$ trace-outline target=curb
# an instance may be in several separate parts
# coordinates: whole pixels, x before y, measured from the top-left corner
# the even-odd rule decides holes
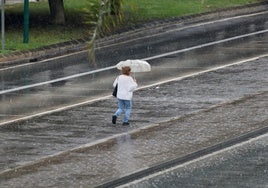
[[[118,179],[112,180],[95,186],[95,188],[113,188],[126,184],[153,174],[185,163],[205,156],[212,153],[221,151],[222,150],[226,148],[234,146],[238,144],[268,133],[268,127],[264,127],[247,133],[239,136],[216,144],[208,147],[189,154],[181,157],[176,158],[172,160],[164,162],[146,169],[135,172],[133,174],[127,175]]]

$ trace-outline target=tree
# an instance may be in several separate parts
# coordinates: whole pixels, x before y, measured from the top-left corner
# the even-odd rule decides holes
[[[65,24],[65,13],[63,0],[48,0],[50,11],[51,22],[55,24]],[[123,0],[93,0],[89,1],[92,2],[94,4],[98,2],[99,3],[103,5],[105,5],[109,4],[110,6],[110,13],[111,15],[115,15],[120,17],[122,4],[123,4]]]
[[[49,4],[51,20],[52,23],[59,24],[65,24],[65,20],[64,5],[63,0],[48,0]]]
[[[94,45],[96,39],[106,31],[110,30],[122,21],[122,10],[123,0],[87,0],[87,6],[84,10],[86,14],[87,19],[86,23],[90,26],[89,31],[89,33],[91,37],[91,39],[89,42],[89,55],[90,59],[94,61],[95,50]],[[64,5],[63,0],[48,0],[49,4],[50,12],[51,22],[55,24],[65,24],[65,20]]]
[[[91,36],[91,40],[88,43],[89,55],[89,59],[93,62],[95,63],[95,42],[98,37],[102,35],[106,32],[113,31],[111,30],[117,26],[117,24],[118,24],[122,22],[123,13],[122,8],[123,4],[123,0],[87,0],[87,5],[84,10],[86,19],[87,20],[86,22],[89,26],[89,35]]]

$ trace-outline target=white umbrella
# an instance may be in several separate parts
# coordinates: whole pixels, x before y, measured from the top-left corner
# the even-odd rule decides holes
[[[135,60],[131,60],[121,61],[116,65],[117,69],[122,70],[122,67],[129,66],[131,68],[131,72],[147,72],[151,71],[151,65],[147,62],[143,60],[138,60],[139,59]]]

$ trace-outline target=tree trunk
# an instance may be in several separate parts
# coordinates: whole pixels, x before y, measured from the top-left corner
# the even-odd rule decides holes
[[[64,5],[63,0],[48,0],[49,4],[50,12],[51,22],[55,24],[65,24],[65,18],[64,9]]]

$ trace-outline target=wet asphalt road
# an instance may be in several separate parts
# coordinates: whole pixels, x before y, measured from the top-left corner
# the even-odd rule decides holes
[[[212,54],[222,58],[221,60],[237,62],[249,57],[261,55],[267,53],[267,34],[261,34],[234,42],[238,47],[232,48],[233,43],[215,45],[218,50],[214,51],[209,48],[196,49],[199,53],[191,51],[177,55],[170,55],[154,60],[155,70],[170,70],[158,72],[165,78],[173,78],[172,71],[183,67],[187,69],[188,57],[194,57],[191,61],[193,67],[177,76],[186,76],[172,81],[156,85],[136,91],[134,95],[132,120],[130,127],[121,127],[120,122],[115,126],[111,124],[111,116],[116,108],[116,99],[110,97],[63,111],[37,117],[20,122],[1,125],[0,130],[0,187],[91,187],[126,176],[134,172],[143,170],[174,158],[179,158],[254,130],[267,127],[268,107],[268,74],[268,58],[265,57],[219,69],[203,72],[199,74],[194,69],[200,71],[204,70],[199,62],[208,63],[208,68],[213,68],[213,62],[225,63],[216,58],[212,58]],[[35,95],[47,96],[53,89],[52,89]],[[57,99],[61,99],[63,90],[59,90]],[[252,48],[261,53],[250,54]],[[107,76],[104,82],[110,83],[111,77]],[[8,101],[7,96],[3,96],[1,101]],[[151,75],[138,75],[142,78],[147,78]],[[238,58],[233,58],[235,53],[239,53]],[[258,165],[254,157],[251,162]],[[63,83],[67,85],[76,81]],[[17,94],[18,98],[24,93]],[[264,152],[267,148],[264,143]],[[268,185],[264,180],[263,185]],[[243,56],[247,53],[251,56]],[[235,182],[229,186],[235,186]],[[264,164],[263,170],[267,169]],[[207,62],[208,58],[212,62]],[[176,60],[178,57],[181,61]]]
[[[17,66],[0,68],[1,91],[0,123],[21,118],[71,105],[93,99],[110,94],[112,89],[111,82],[116,76],[118,72],[113,66],[121,60],[132,58],[145,58],[152,66],[152,72],[144,74],[137,74],[137,79],[140,86],[151,84],[160,81],[207,69],[213,67],[230,63],[262,55],[267,53],[268,43],[264,41],[268,41],[268,21],[267,11],[230,18],[209,21],[205,20],[197,23],[183,23],[179,21],[173,24],[166,26],[168,28],[164,31],[149,31],[149,33],[141,34],[134,39],[125,35],[126,41],[122,40],[124,36],[119,36],[115,39],[104,41],[102,46],[97,50],[97,68],[88,62],[87,53],[83,52],[59,58]],[[101,68],[108,68],[99,72],[93,72]],[[78,76],[73,78],[68,78],[73,75]],[[62,79],[60,82],[56,79]]]
[[[40,187],[44,186],[59,187],[92,186],[121,177],[131,173],[177,157],[183,156],[196,151],[260,128],[267,127],[268,107],[267,101],[268,81],[268,70],[267,57],[261,59],[194,76],[141,90],[135,92],[134,105],[131,127],[123,127],[119,124],[115,126],[110,123],[112,114],[116,107],[116,100],[111,98],[76,108],[23,122],[1,127],[1,169],[0,177],[1,187]]]

